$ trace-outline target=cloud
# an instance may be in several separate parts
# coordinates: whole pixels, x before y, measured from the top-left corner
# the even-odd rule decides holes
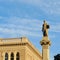
[[[50,31],[52,32],[56,32],[60,33],[60,23],[54,23],[56,24],[51,24],[51,28]]]
[[[59,1],[60,3],[60,1],[56,0],[58,1],[55,0],[54,2],[53,0],[47,1],[46,2],[43,0],[42,5],[43,6],[41,6],[44,11],[49,14],[60,14],[60,6],[59,8],[60,4]]]
[[[23,3],[24,4],[25,3],[29,5],[30,4],[31,5],[35,5],[33,6],[37,7],[45,12],[45,13],[53,15],[51,14],[60,14],[60,1],[59,0],[55,1],[57,0],[49,0],[51,1],[45,0],[46,1],[42,0],[16,0],[18,1],[14,0],[17,2]]]
[[[41,21],[40,20],[32,19],[23,19],[25,18],[22,19],[18,17],[11,17],[9,18],[5,18],[1,24],[0,25],[0,32],[6,34],[12,34],[24,36],[31,36],[36,37],[40,37],[41,31]],[[2,23],[5,22],[7,23]],[[3,18],[4,18],[4,17],[3,16]]]
[[[38,20],[38,19],[28,19],[28,18],[20,18],[20,17],[9,17],[9,18],[8,17],[2,17],[2,20],[4,22],[0,23],[0,31],[1,33],[5,33],[5,34],[15,34],[15,35],[21,35],[21,36],[33,36],[33,37],[41,37],[42,36],[42,31],[41,30],[42,28],[43,21],[42,20]],[[49,29],[50,34],[49,35],[51,38],[55,38],[55,35],[53,34],[53,36],[51,36],[52,33],[59,32],[60,33],[60,27],[59,26],[60,26],[60,23],[57,22],[56,24],[55,22],[47,21],[48,24],[50,25],[50,29]],[[5,22],[5,23],[4,23]]]
[[[37,20],[37,19],[27,19],[27,18],[20,18],[20,17],[9,17],[9,18],[8,17],[2,17],[2,20],[3,22],[2,23],[0,23],[0,31],[1,33],[5,33],[5,34],[15,34],[15,35],[21,35],[21,36],[33,36],[33,37],[41,37],[42,36],[42,31],[41,32],[42,24],[43,24],[43,21],[42,20]],[[60,26],[60,23],[54,23],[54,22],[47,21],[47,22],[50,26],[49,32],[53,33],[52,32],[60,32],[60,27],[59,27]],[[55,35],[51,36],[51,34],[49,36],[52,38],[52,37],[55,38]],[[5,19],[4,18],[5,18]],[[5,23],[4,22],[5,22]]]
[[[44,0],[17,0],[17,2],[22,2],[23,3],[34,5],[38,7],[47,13],[49,14],[60,14],[60,1],[59,0],[56,1],[56,0],[50,0],[50,1],[46,0],[45,1]],[[15,0],[16,1],[16,0]]]
[[[57,0],[49,0],[51,1],[45,0],[46,1],[42,0],[27,0],[29,1],[25,0],[21,0],[24,2],[32,4],[38,7],[46,13],[49,14],[53,15],[51,14],[60,14],[60,1],[59,0],[55,1]]]
[[[4,28],[0,28],[0,32],[2,33],[9,34],[17,34],[25,36],[26,35],[30,36],[34,36],[39,37],[41,35],[36,32],[37,33],[35,33],[31,31],[27,30],[20,29],[16,29],[12,28],[14,29]]]
[[[24,17],[29,18],[37,18],[41,17],[42,18],[46,18],[45,15],[48,15],[48,17],[52,15],[54,16],[60,15],[60,4],[58,0],[57,1],[55,0],[49,0],[51,1],[45,0],[46,1],[42,0],[4,0],[6,1],[2,0],[4,2],[0,2],[1,3],[0,6],[1,10],[0,8],[0,13],[5,15],[6,16],[10,16],[8,17],[13,16],[18,16],[22,18]],[[45,17],[42,17],[43,16]],[[57,17],[55,17],[55,18],[56,18]]]

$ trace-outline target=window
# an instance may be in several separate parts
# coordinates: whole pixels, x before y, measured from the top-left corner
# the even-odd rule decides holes
[[[14,55],[15,54],[11,53],[11,60],[14,60]]]
[[[8,60],[8,53],[5,53],[5,60]]]
[[[19,52],[17,52],[16,56],[16,60],[19,60]]]

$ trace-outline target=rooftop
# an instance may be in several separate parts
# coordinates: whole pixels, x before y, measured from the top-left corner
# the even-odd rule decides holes
[[[0,38],[0,46],[4,46],[13,45],[23,45],[28,44],[35,52],[39,54],[39,56],[42,56],[40,52],[34,47],[36,46],[32,46],[34,45],[25,37],[20,37],[22,38]]]

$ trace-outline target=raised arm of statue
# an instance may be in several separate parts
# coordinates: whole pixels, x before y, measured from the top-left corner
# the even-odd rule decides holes
[[[44,36],[48,36],[48,32],[49,26],[46,22],[45,20],[42,26],[43,37]]]

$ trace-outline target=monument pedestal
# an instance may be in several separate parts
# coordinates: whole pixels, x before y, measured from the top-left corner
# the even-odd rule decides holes
[[[49,47],[51,44],[51,43],[47,36],[46,37],[42,37],[44,38],[40,41],[40,43],[42,47],[42,59],[45,60],[49,60],[50,59],[49,56]]]

